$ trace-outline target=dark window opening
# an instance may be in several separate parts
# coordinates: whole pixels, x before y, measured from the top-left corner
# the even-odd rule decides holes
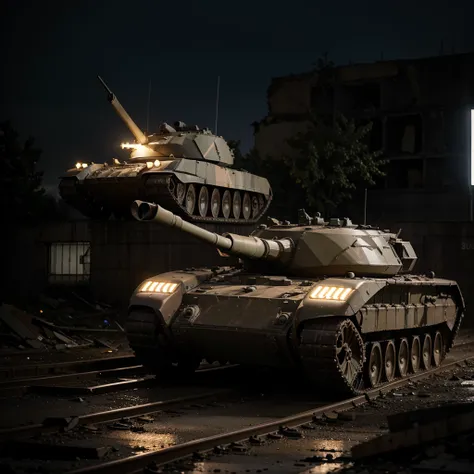
[[[418,189],[423,188],[424,160],[420,159],[402,159],[400,160],[391,160],[387,165],[385,170],[387,182],[387,188],[394,189]]]
[[[459,162],[454,158],[433,158],[426,161],[426,187],[435,188],[455,188],[461,184],[459,177]]]
[[[370,123],[372,124],[371,131],[364,137],[364,141],[371,151],[377,151],[383,149],[383,124],[381,119],[372,119],[370,120],[357,120],[356,122],[358,126],[364,126]]]
[[[49,251],[49,283],[75,283],[86,282],[90,280],[90,242],[73,242],[71,243],[51,243]]]
[[[311,107],[314,112],[319,113],[327,113],[332,114],[334,109],[334,101],[335,95],[333,86],[326,84],[321,84],[312,88],[311,93]]]
[[[422,119],[420,115],[407,115],[405,116],[388,117],[386,121],[386,133],[385,150],[386,154],[415,154],[421,152],[422,148]]]
[[[365,111],[369,112],[380,108],[381,100],[381,91],[380,84],[376,83],[369,84],[351,85],[346,85],[342,87],[342,98],[341,109],[344,111]]]

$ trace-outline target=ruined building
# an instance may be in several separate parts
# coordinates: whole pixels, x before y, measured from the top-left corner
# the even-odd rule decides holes
[[[371,149],[381,149],[389,162],[386,168],[387,176],[373,189],[368,189],[367,212],[371,221],[409,220],[432,221],[448,221],[469,220],[472,214],[472,200],[470,196],[471,126],[471,111],[474,107],[474,53],[410,60],[383,61],[370,64],[358,64],[325,69],[318,73],[313,71],[297,75],[273,79],[268,91],[268,116],[255,126],[255,147],[261,154],[272,156],[291,152],[285,140],[305,128],[310,110],[331,117],[336,110],[363,123],[370,120],[373,124],[370,140]],[[354,203],[363,209],[363,198],[357,197]]]

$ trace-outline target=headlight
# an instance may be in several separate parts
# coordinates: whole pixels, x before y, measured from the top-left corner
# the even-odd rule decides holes
[[[161,163],[160,160],[156,160],[153,162],[146,162],[146,165],[148,169],[150,169],[154,167],[160,167]]]
[[[149,280],[140,287],[138,291],[141,292],[167,293],[173,293],[179,285],[177,283],[161,282]]]
[[[312,299],[331,300],[346,301],[349,295],[353,292],[353,288],[348,288],[333,286],[319,286],[314,289],[308,297]]]
[[[88,167],[88,164],[87,163],[77,162],[75,166],[77,169],[84,168],[84,169]]]

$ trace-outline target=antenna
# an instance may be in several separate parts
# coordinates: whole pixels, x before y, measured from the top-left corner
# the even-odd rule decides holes
[[[217,87],[216,100],[215,119],[215,125],[214,134],[217,135],[218,125],[218,112],[219,102],[220,82],[220,76],[218,76],[217,79]]]
[[[150,78],[149,83],[148,97],[147,108],[147,119],[146,132],[148,135],[149,131],[149,113],[150,109],[151,93],[151,80]]]

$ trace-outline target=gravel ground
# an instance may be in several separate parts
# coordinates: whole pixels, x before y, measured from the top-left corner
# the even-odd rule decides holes
[[[171,466],[166,469],[177,472],[303,472],[320,473],[344,469],[354,472],[409,472],[413,463],[423,461],[412,456],[391,464],[384,460],[369,466],[350,464],[349,450],[354,445],[372,438],[387,431],[386,415],[426,407],[440,406],[457,401],[474,401],[474,366],[470,365],[434,377],[421,383],[415,383],[395,391],[384,398],[350,411],[354,414],[354,420],[331,422],[320,421],[301,431],[302,437],[267,441],[262,446],[238,447],[230,454],[214,455],[207,459]],[[54,435],[44,436],[38,441],[77,448],[100,447],[110,450],[105,460],[115,459],[135,453],[144,452],[211,435],[281,418],[298,412],[315,408],[318,404],[313,393],[304,390],[298,382],[290,377],[276,381],[273,387],[265,380],[251,378],[245,374],[232,377],[234,386],[252,386],[256,389],[252,398],[238,399],[220,404],[194,404],[172,410],[166,410],[146,420],[127,426],[109,426],[85,427],[60,436]],[[167,391],[150,389],[143,391],[138,390],[98,396],[90,396],[82,402],[51,397],[34,397],[2,402],[2,416],[8,423],[18,425],[26,420],[41,421],[47,416],[69,416],[149,402],[179,396],[190,395],[197,387],[167,387]],[[72,467],[82,466],[95,462],[76,458],[69,462],[49,461],[15,461],[13,465],[21,472],[31,472],[32,466],[39,466],[43,472],[65,472]],[[474,347],[464,346],[453,350],[446,363],[455,355],[474,354]],[[222,375],[218,373],[213,376],[216,381],[222,381]],[[267,386],[268,391],[258,391]]]
[[[423,472],[437,472],[427,468],[434,465],[437,469],[447,466],[439,472],[474,472],[474,465],[472,457],[473,437],[456,438],[450,444],[445,440],[435,445],[420,447],[413,453],[403,453],[394,458],[377,458],[369,462],[353,462],[350,451],[352,446],[369,440],[388,432],[387,419],[388,415],[425,408],[441,407],[455,402],[474,402],[474,363],[470,362],[466,367],[444,372],[420,383],[412,383],[402,389],[395,390],[385,397],[347,412],[349,418],[354,417],[353,421],[318,421],[300,430],[301,438],[295,439],[283,438],[279,441],[265,441],[264,445],[247,449],[241,453],[219,454],[211,454],[208,459],[192,462],[181,462],[158,468],[156,472],[173,472],[192,473],[201,472],[244,473],[267,472],[290,473],[316,473],[339,472],[348,474],[389,473],[408,474],[423,469]]]

